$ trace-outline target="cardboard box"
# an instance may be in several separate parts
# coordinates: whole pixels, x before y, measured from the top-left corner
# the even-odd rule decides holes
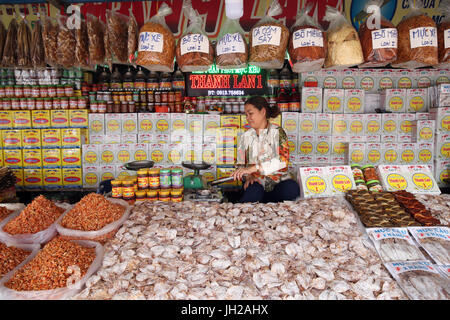
[[[427,142],[420,142],[422,143],[417,143],[417,160],[418,164],[433,164],[434,154],[434,142],[431,143]]]
[[[414,85],[415,88],[427,88],[433,85],[433,83],[431,75],[429,71],[430,70],[422,70],[418,69],[420,70],[415,70],[414,75],[415,80]]]
[[[13,122],[12,113],[11,111],[1,110],[0,111],[0,129],[12,129],[13,127]]]
[[[299,123],[299,117],[300,113],[296,112],[283,112],[282,115],[282,127],[286,133],[287,134],[296,134],[298,133]],[[312,122],[309,128],[310,133],[313,129],[314,131],[314,126]],[[309,114],[313,116],[315,115],[313,114]]]
[[[116,158],[117,150],[116,145],[112,144],[101,144],[103,145],[99,145],[99,156],[100,164],[103,165],[111,165],[115,163],[116,162]]]
[[[438,160],[446,160],[450,159],[450,134],[436,134],[435,141],[435,159]]]
[[[399,152],[401,151],[399,148],[399,144],[397,143],[384,143],[382,146],[382,158],[381,162],[384,164],[398,164],[400,163],[399,158],[400,157]]]
[[[289,149],[289,153],[292,155],[293,155],[297,154],[298,138],[297,134],[290,134],[288,135],[287,136]]]
[[[115,166],[113,165],[104,165],[100,166],[100,182],[107,180],[111,180],[115,179]]]
[[[202,149],[202,161],[203,161],[210,164],[215,164],[217,156],[216,155],[216,145],[215,143],[213,144],[203,144]]]
[[[299,178],[299,183],[301,194],[301,198],[323,197],[327,197],[331,196],[331,189],[329,183],[329,173],[326,167],[300,167],[298,176]]]
[[[20,131],[22,131],[22,146],[24,149],[33,148],[41,148],[41,133],[39,129],[25,129]]]
[[[346,122],[349,124],[349,128],[348,133],[350,135],[364,135],[365,118],[364,114],[347,114],[349,115],[345,115]]]
[[[241,120],[240,118],[241,124],[241,129],[244,129],[245,131],[251,128],[251,127],[248,122],[246,115],[241,115]],[[208,115],[204,115],[204,124],[206,120]],[[206,136],[206,132],[205,130],[205,134]],[[205,125],[206,127],[206,124]]]
[[[299,135],[309,135],[314,134],[315,126],[316,128],[316,114],[314,113],[298,113],[298,119],[296,127],[297,131]],[[294,133],[295,131],[294,126],[295,116],[291,116],[294,118],[292,121],[287,121],[287,127],[291,128],[291,132]]]
[[[70,122],[69,119],[69,110],[51,110],[50,114],[51,120],[51,127],[54,128],[65,128],[69,127]]]
[[[319,76],[321,85],[318,86],[328,89],[334,89],[338,88],[338,84],[340,84],[339,77],[339,73],[337,69],[322,69],[319,71],[320,75]]]
[[[182,135],[186,134],[186,114],[184,113],[171,113],[170,116],[170,131],[171,135]],[[219,118],[220,120],[220,115]]]
[[[281,126],[281,114],[279,115],[275,118],[270,118],[269,121],[272,125],[273,124],[279,126]]]
[[[153,133],[158,134],[167,134],[169,133],[170,125],[170,113],[156,113],[154,116],[154,126]]]
[[[122,130],[122,116],[121,114],[113,113],[109,113],[105,114],[105,133],[106,135],[113,134],[120,134],[122,133],[121,128]]]
[[[8,167],[22,168],[23,166],[23,161],[22,150],[20,149],[4,149],[3,152],[3,157],[4,165]]]
[[[219,165],[215,168],[217,168],[217,175],[216,173],[217,179],[228,177],[236,170],[234,167],[226,166],[219,166]],[[232,181],[230,182],[224,183],[219,186],[222,188],[227,188],[234,187],[238,186],[242,184],[240,181]]]
[[[330,136],[332,135],[332,120],[333,122],[332,114],[321,113],[317,113],[316,116],[316,124],[315,133],[319,135]]]
[[[216,150],[216,164],[219,165],[233,165],[237,162],[237,157],[236,148],[232,147],[233,148],[223,148],[217,147]]]
[[[417,152],[415,143],[401,143],[400,145],[399,143],[400,153],[400,161],[399,163],[403,165],[409,165],[417,163],[417,159],[416,154]]]
[[[43,149],[52,148],[61,148],[61,129],[42,129],[40,130],[41,134],[41,144]]]
[[[122,140],[122,135],[120,134],[106,134],[108,135],[104,135],[103,142],[105,144],[120,144]]]
[[[90,135],[89,140],[90,144],[104,144],[105,142],[105,138],[104,140],[105,135]]]
[[[43,170],[42,168],[43,176],[43,185],[45,189],[54,189],[61,188],[63,185],[62,173],[62,169],[58,168],[44,168]]]
[[[81,150],[80,148],[74,148],[70,149],[61,149],[61,158],[62,156],[61,163],[63,168],[81,168],[82,163]]]
[[[429,142],[433,143],[435,139],[434,137],[435,133],[435,120],[414,120],[416,121],[412,121],[412,137],[413,141],[422,143],[423,142]]]
[[[202,145],[200,144],[194,145],[196,144],[183,144],[183,154],[184,160],[182,161],[197,163],[201,163],[202,159]],[[218,156],[217,150],[216,152],[216,156]],[[234,148],[229,148],[232,149]]]
[[[122,164],[132,161],[132,149],[130,144],[118,144],[116,147],[116,152],[115,163]],[[94,164],[96,163],[91,163]]]
[[[345,91],[344,102],[344,113],[364,113],[365,91],[361,89],[346,89]]]
[[[381,117],[382,119],[381,114],[365,114],[364,117],[365,118],[364,123],[365,123],[364,128],[365,128],[364,133],[369,136],[370,135],[377,135],[381,134],[382,130],[381,129],[382,127],[381,122],[382,124]]]
[[[82,170],[83,174],[83,188],[88,188],[97,189],[99,185],[100,179],[100,174],[99,167],[97,166],[83,166]]]
[[[379,164],[381,160],[381,156],[382,144],[380,143],[367,143],[366,146],[366,163],[368,164],[377,165]]]
[[[138,133],[143,133],[152,134],[156,131],[154,131],[155,125],[155,113],[139,113],[138,116]]]
[[[400,89],[408,89],[412,88],[413,84],[413,75],[411,71],[410,73],[410,70],[405,69],[403,70],[394,70],[394,76],[397,80],[397,84],[396,87]]]
[[[133,155],[131,161],[140,161],[150,159],[149,156],[148,152],[149,152],[148,146],[147,144],[143,144],[137,143],[138,144],[130,145],[133,151]]]
[[[380,98],[381,102],[381,106],[385,111],[397,113],[403,113],[406,111],[407,99],[407,91],[404,89],[387,89],[381,93]]]
[[[398,129],[398,114],[394,113],[383,113],[381,118],[382,122],[382,133],[386,135],[397,135]]]
[[[81,148],[81,146],[86,139],[86,132],[83,130],[79,128],[64,128],[66,129],[61,129],[61,147],[64,148]]]
[[[138,139],[137,138],[137,143],[145,143],[149,144],[157,142],[156,141],[156,136],[152,134],[142,133],[137,135]]]
[[[187,123],[187,127],[188,133],[192,136],[202,136],[203,134],[203,115],[201,114],[187,114],[187,120],[186,118]],[[239,121],[239,126],[234,126],[236,129],[240,127],[240,123]]]
[[[322,88],[314,87],[303,87],[301,91],[302,98],[301,99],[301,108],[302,112],[307,113],[321,113],[323,110],[322,96],[323,92],[322,93]]]
[[[42,169],[38,168],[25,168],[27,169],[23,169],[24,175],[24,188],[29,189],[41,189],[43,186],[43,176]]]
[[[347,137],[343,136],[334,136],[333,135],[332,140],[331,165],[332,164],[345,164],[348,158],[348,142]]]
[[[42,160],[42,156],[41,149],[23,149],[22,153],[23,155],[23,167],[26,168],[42,168],[43,165]]]
[[[406,112],[427,112],[428,110],[427,100],[428,98],[428,89],[424,88],[417,88],[415,89],[408,89],[407,92],[407,103]]]
[[[62,166],[61,151],[60,149],[42,149],[42,164],[43,168],[59,168]],[[85,156],[85,154],[83,151],[83,156]],[[95,154],[96,159],[97,158],[97,154]]]
[[[95,134],[105,134],[105,114],[102,114],[90,113],[88,117],[89,121],[89,133],[90,135]]]
[[[409,185],[408,191],[414,194],[426,194],[439,195],[441,192],[436,181],[433,176],[433,174],[427,165],[410,165],[405,168],[408,173],[408,177]]]
[[[95,144],[86,144],[88,145],[83,145],[82,148],[83,165],[90,165],[88,166],[98,165],[100,162],[100,146]]]
[[[3,149],[21,149],[22,147],[22,130],[14,129],[10,129],[12,130],[2,130],[2,141]]]
[[[324,89],[323,94],[323,109],[324,113],[343,113],[344,109],[344,105],[345,91],[344,89]]]
[[[306,156],[314,156],[315,154],[315,136],[313,135],[300,135],[298,138],[298,144],[297,142],[298,148],[298,152],[297,152],[301,157]]]
[[[342,79],[339,87],[347,90],[350,89],[354,89],[357,87],[358,77],[356,71],[355,73],[353,69],[343,69],[345,70],[340,70],[341,76],[340,78]]]
[[[378,70],[377,74],[378,82],[378,86],[379,90],[393,89],[395,86],[393,72],[393,70],[387,69],[380,69],[382,70]]]
[[[436,125],[436,133],[438,133],[445,134],[450,133],[450,107],[444,107],[442,108],[431,108],[430,111],[430,120],[435,120],[436,122],[435,127]]]
[[[50,128],[51,126],[51,115],[50,110],[32,110],[31,113],[32,123],[32,127],[36,129],[41,129]]]
[[[121,133],[124,134],[137,134],[138,130],[138,118],[137,113],[123,113],[125,114],[121,114]]]
[[[121,137],[120,143],[130,144],[137,143],[138,143],[138,141],[137,134],[122,134]]]
[[[384,190],[393,192],[394,191],[407,190],[409,186],[408,185],[408,173],[405,168],[405,166],[399,165],[378,165],[378,173]]]
[[[319,136],[315,136],[314,143],[315,148],[314,149],[314,157],[323,159],[325,158],[329,158],[330,154],[331,154],[332,142],[332,136],[321,135]]]
[[[66,188],[81,188],[83,184],[82,169],[80,168],[63,168],[62,170],[63,182],[63,187]]]
[[[378,82],[375,81],[374,73],[372,69],[369,69],[365,70],[359,70],[360,75],[359,76],[359,84],[358,88],[365,90],[367,94],[367,92],[377,92],[378,88]]]
[[[331,166],[327,168],[328,172],[329,182],[331,193],[334,196],[344,195],[348,190],[352,190],[356,189],[356,186],[351,168],[348,166]]]
[[[415,120],[415,114],[411,113],[401,113],[400,115],[399,113],[398,124],[398,131],[399,135],[407,135],[412,137],[413,133],[413,123]]]
[[[136,175],[136,171],[127,170],[124,166],[120,164],[116,164],[114,167],[116,168],[114,169],[115,175],[115,179],[118,180],[125,180],[131,177]]]
[[[221,127],[231,127],[239,129],[241,128],[240,115],[221,115],[220,117],[220,121]]]
[[[73,128],[88,128],[89,126],[89,121],[88,112],[87,108],[82,110],[69,110],[69,126]]]
[[[32,127],[31,112],[27,110],[13,110],[12,112],[13,124],[13,128],[18,129],[31,129]]]
[[[235,128],[218,128],[217,131],[216,139],[216,143],[218,147],[232,147],[236,146],[237,142],[237,129]]]
[[[349,165],[354,163],[362,165],[366,163],[366,143],[360,143],[350,142],[349,144],[348,161]]]
[[[333,136],[346,136],[348,133],[349,127],[348,118],[343,114],[333,114],[333,130],[332,132]]]
[[[169,164],[177,165],[181,165],[182,161],[184,161],[183,156],[183,145],[181,144],[169,144],[168,148],[168,152],[167,159]],[[214,161],[215,163],[215,159],[214,157]]]
[[[449,187],[450,185],[450,160],[437,160],[435,163],[434,170],[434,174],[435,180],[436,180],[439,187]]]

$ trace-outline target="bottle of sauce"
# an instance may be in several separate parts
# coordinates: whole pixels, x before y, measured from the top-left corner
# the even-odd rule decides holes
[[[291,92],[290,99],[289,108],[289,112],[300,112],[300,95],[298,91],[298,88],[294,87],[293,87]]]
[[[287,61],[284,65],[283,69],[280,72],[280,88],[283,88],[290,89],[292,85],[292,82],[291,73],[287,65]]]
[[[286,89],[282,87],[281,89],[280,87],[279,93],[277,99],[277,104],[280,111],[281,112],[288,112],[289,110],[290,98],[286,91]]]
[[[172,79],[172,89],[176,91],[181,91],[183,96],[184,96],[185,88],[185,79],[183,73],[179,70],[178,66],[176,70],[173,74]]]
[[[171,74],[167,72],[163,72],[161,75],[160,84],[159,82],[159,87],[161,91],[168,91],[172,90],[172,78]]]
[[[151,71],[147,79],[147,89],[150,90],[158,90],[159,88],[159,78],[156,72],[155,71]]]
[[[269,92],[269,95],[273,96],[277,95],[280,85],[280,81],[278,73],[276,69],[270,69],[268,76],[267,84]]]
[[[145,90],[146,88],[146,83],[145,74],[142,70],[140,66],[139,69],[136,75],[134,83],[134,89],[139,90]]]
[[[134,85],[134,76],[132,72],[130,66],[127,71],[124,75],[123,82],[123,89],[127,91],[129,91],[133,89]]]
[[[106,70],[104,67],[103,69],[99,76],[99,82],[101,85],[101,90],[104,91],[108,90],[110,85],[110,75]]]
[[[122,88],[122,77],[117,67],[115,69],[111,76],[111,89],[115,91],[117,90],[121,90]]]

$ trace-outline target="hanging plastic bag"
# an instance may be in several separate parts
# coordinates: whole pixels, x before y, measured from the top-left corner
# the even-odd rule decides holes
[[[128,37],[127,48],[128,60],[129,62],[134,64],[136,60],[136,59],[135,55],[138,49],[138,41],[139,29],[137,21],[133,13],[132,12],[132,5],[129,10],[128,31]]]
[[[370,17],[359,27],[359,37],[361,42],[364,58],[364,63],[358,66],[362,68],[383,67],[396,60],[397,56],[398,37],[397,30],[393,24],[388,20],[381,16],[380,23],[380,28],[369,28],[370,23],[372,23]],[[373,0],[366,5],[366,13],[370,5],[377,6],[381,9],[384,0]]]
[[[327,6],[326,12],[324,20],[330,22],[329,26],[326,32],[328,45],[327,52],[327,56],[325,60],[325,68],[346,68],[358,65],[364,62],[362,49],[358,34],[351,24],[346,19],[344,15],[338,10],[330,6]]]
[[[87,28],[89,43],[89,60],[92,65],[103,64],[105,57],[105,43],[104,45],[105,28],[104,24],[100,19],[95,16],[91,14],[87,14],[86,18],[87,24]]]
[[[286,50],[289,40],[289,30],[284,25],[273,18],[273,17],[282,13],[282,9],[278,1],[279,0],[274,0],[268,9],[266,16],[259,21],[250,31],[249,36],[249,43],[250,49],[249,64],[255,65],[267,69],[279,69],[283,67]]]
[[[34,68],[46,68],[45,57],[45,51],[43,41],[43,30],[41,20],[37,20],[35,23],[34,28],[32,32],[31,53],[31,61]]]
[[[165,3],[163,3],[154,17],[153,17],[140,28],[138,42],[138,53],[136,63],[151,71],[172,72],[174,67],[175,45],[175,38],[165,22],[165,16],[172,14],[172,9]]]
[[[76,66],[85,69],[90,69],[89,58],[89,46],[86,20],[81,18],[80,24],[80,28],[76,29],[75,32],[76,47],[75,48],[75,56]]]
[[[440,1],[440,8],[442,12],[445,16],[445,19],[439,24],[437,28],[438,38],[438,58],[439,64],[436,66],[439,68],[443,68],[445,69],[450,67],[450,2]]]
[[[325,60],[327,49],[327,45],[326,36],[316,18],[312,18],[308,13],[310,12],[314,4],[310,3],[300,13],[297,17],[295,22],[291,29],[288,51],[293,64],[292,68],[293,72],[299,73],[313,71],[317,71],[321,69]]]
[[[57,59],[58,61],[57,55],[59,26],[56,19],[43,14],[43,37],[45,56],[45,62],[53,67],[57,67]]]
[[[17,27],[18,29],[17,21],[14,17],[9,24],[9,25],[7,34],[5,42],[5,46],[3,52],[2,65],[5,67],[10,67],[12,68],[16,66],[17,58],[16,48],[17,44]]]
[[[202,27],[202,20],[197,11],[193,9],[192,5],[190,0],[184,1],[183,8],[184,12],[189,21],[189,26],[182,36],[178,41],[176,49],[176,55],[178,64],[182,72],[205,71],[210,68],[214,61],[214,49],[205,31]]]
[[[216,47],[216,64],[219,68],[226,69],[244,68],[247,66],[248,58],[248,46],[245,39],[244,31],[240,25],[238,19],[227,19],[223,27],[223,31],[219,35]]]
[[[17,67],[32,67],[31,58],[31,31],[26,20],[24,15],[23,15],[18,27],[17,36]]]
[[[111,55],[109,63],[111,70],[112,68],[112,63],[126,64],[128,60],[128,23],[129,17],[112,10],[106,10],[106,25],[107,29],[108,41],[106,44]]]
[[[3,56],[3,50],[5,46],[6,38],[6,36],[7,32],[5,27],[3,23],[3,22],[0,21],[0,61]]]
[[[75,34],[74,30],[68,28],[67,23],[67,17],[58,14],[57,17],[59,24],[59,30],[57,40],[58,47],[57,48],[57,58],[58,64],[62,66],[67,69],[74,67],[75,63],[75,57],[74,50],[76,47],[76,43]]]
[[[398,51],[397,60],[390,65],[395,68],[400,68],[411,69],[428,66],[433,66],[438,64],[438,49],[437,30],[436,25],[432,18],[425,15],[421,11],[424,7],[421,0],[409,1],[410,11],[397,26],[398,34]]]

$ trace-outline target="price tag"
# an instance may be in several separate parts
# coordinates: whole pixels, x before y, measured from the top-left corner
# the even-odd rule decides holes
[[[242,37],[239,33],[236,33],[232,34],[227,34],[225,35],[218,41],[216,49],[217,49],[217,55],[219,55],[231,53],[245,53],[245,45],[244,41]]]
[[[138,51],[142,51],[157,52],[162,53],[163,51],[164,38],[162,34],[154,32],[143,32],[139,34],[139,40]]]
[[[200,34],[188,34],[181,39],[181,55],[194,52],[209,53],[209,42],[208,38],[204,35]]]
[[[300,47],[307,47],[314,46],[323,47],[323,35],[321,31],[316,29],[311,28],[307,28],[305,29],[297,30],[297,31],[293,33],[293,45],[294,49],[296,49]]]
[[[397,30],[394,28],[388,28],[386,29],[374,30],[371,32],[372,36],[372,41],[373,49],[382,49],[397,48],[398,37],[397,36]]]
[[[426,47],[428,46],[437,47],[437,29],[434,27],[418,27],[420,28],[411,29],[410,32],[410,37],[411,49],[417,48],[420,47]]]
[[[281,31],[282,33],[281,27],[275,26],[262,26],[260,27],[254,28],[252,34],[252,46],[267,45],[273,45],[278,46],[280,45],[281,35]]]

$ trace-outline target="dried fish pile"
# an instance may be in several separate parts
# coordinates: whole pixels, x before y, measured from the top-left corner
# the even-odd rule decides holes
[[[115,238],[106,244],[103,265],[96,274],[88,279],[85,289],[72,299],[407,299],[404,293],[382,265],[378,255],[368,240],[359,231],[356,218],[343,199],[327,198],[277,204],[212,204],[190,202],[176,203],[156,203],[145,202],[135,206],[130,217],[116,234]]]
[[[417,194],[415,196],[417,200],[424,204],[427,209],[431,211],[432,216],[440,220],[443,225],[450,226],[450,194],[433,195]]]

